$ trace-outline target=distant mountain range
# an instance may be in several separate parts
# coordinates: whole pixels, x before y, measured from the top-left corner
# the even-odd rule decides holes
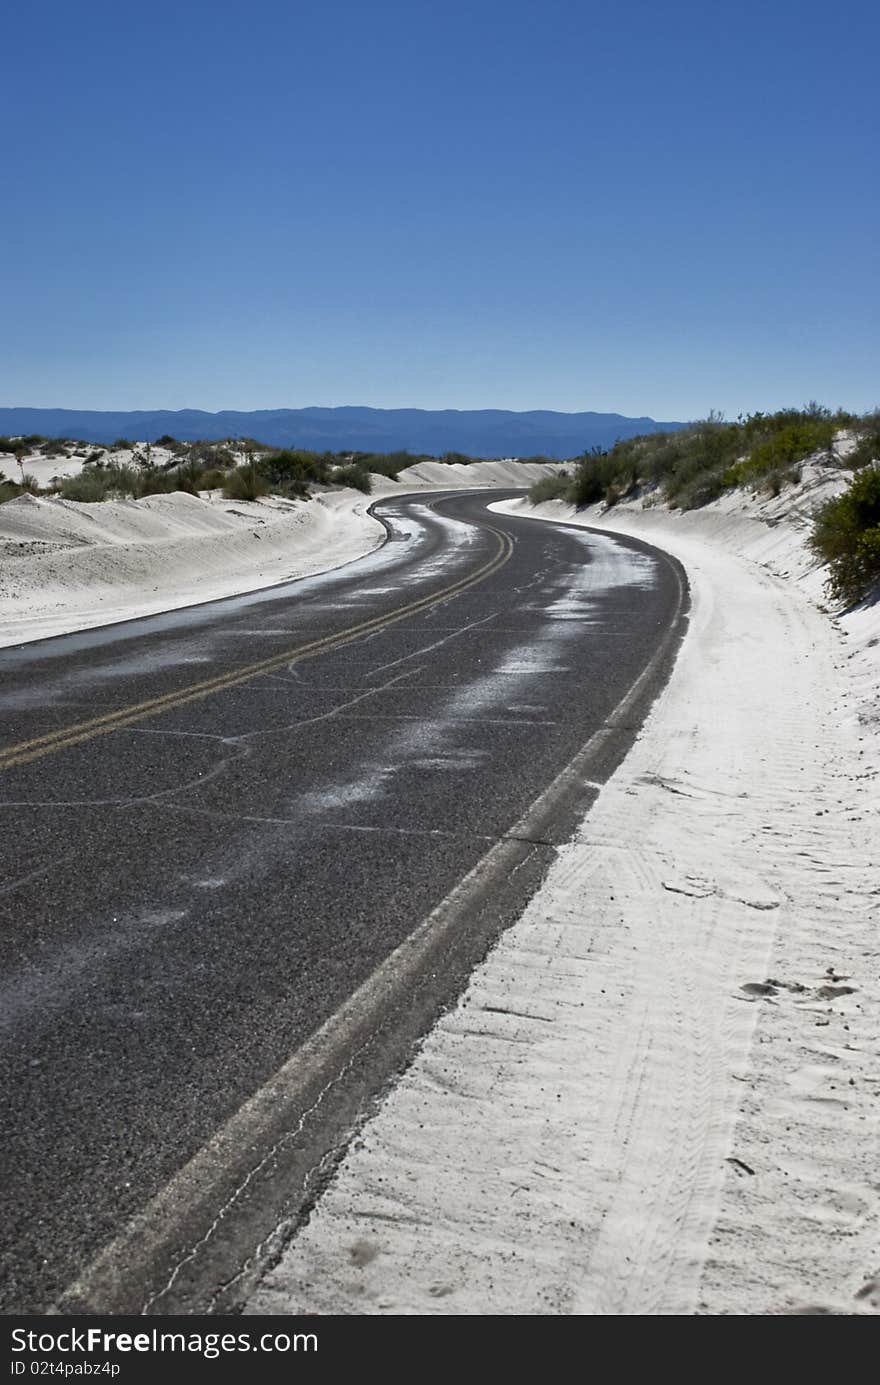
[[[292,446],[321,451],[356,450],[386,452],[403,450],[436,455],[457,451],[473,457],[521,457],[541,454],[556,458],[571,457],[595,446],[606,448],[619,439],[650,432],[680,429],[683,422],[660,422],[648,417],[633,418],[612,413],[535,411],[382,409],[366,407],[309,408],[208,413],[197,410],[165,411],[97,411],[27,408],[0,408],[0,435],[40,434],[108,444],[121,437],[152,442],[167,434],[183,441],[247,436],[273,446]]]

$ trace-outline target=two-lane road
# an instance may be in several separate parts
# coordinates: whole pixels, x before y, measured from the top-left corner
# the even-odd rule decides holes
[[[53,1304],[124,1311],[191,1309],[234,1304],[236,1271],[278,1222],[296,1223],[365,1108],[540,881],[558,844],[627,747],[673,661],[686,601],[678,567],[647,545],[486,511],[496,493],[386,499],[375,506],[389,541],[368,558],[321,577],[164,616],[0,651],[0,805],[3,830],[0,1033],[4,1109],[2,1311],[43,1311]]]

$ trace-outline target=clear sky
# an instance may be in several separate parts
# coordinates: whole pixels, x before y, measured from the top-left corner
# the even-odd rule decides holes
[[[532,0],[248,0],[35,0],[11,7],[3,26],[0,404],[94,408],[263,408],[314,404],[619,411],[668,419],[800,404],[811,398],[861,411],[879,404],[878,178],[880,8],[875,0]]]

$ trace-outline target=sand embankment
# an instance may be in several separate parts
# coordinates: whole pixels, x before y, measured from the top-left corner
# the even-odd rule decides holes
[[[492,486],[527,486],[556,467],[500,461],[457,466],[426,462],[402,472],[397,483],[375,476],[373,494],[323,487],[310,502],[267,497],[253,503],[224,500],[216,491],[197,497],[182,493],[86,504],[54,497],[23,495],[0,506],[0,647],[138,617],[245,592],[334,568],[368,553],[384,540],[384,528],[366,512],[374,499],[425,489]]]
[[[12,644],[146,615],[243,592],[340,565],[366,553],[382,541],[384,529],[365,513],[370,500],[357,492],[343,492],[309,502],[289,502],[270,498],[254,503],[202,499],[181,492],[136,500],[107,501],[91,504],[25,495],[0,506],[0,645]]]

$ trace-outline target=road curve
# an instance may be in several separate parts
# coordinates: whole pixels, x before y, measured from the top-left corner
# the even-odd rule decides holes
[[[0,999],[5,1126],[2,1311],[223,1311],[235,1306],[242,1271],[278,1226],[292,1227],[313,1202],[353,1129],[503,927],[516,918],[574,823],[628,747],[673,662],[687,604],[682,572],[668,557],[640,542],[486,512],[497,491],[382,500],[373,509],[389,531],[384,547],[345,569],[242,597],[0,652],[0,805],[8,862],[0,888],[3,970]]]

